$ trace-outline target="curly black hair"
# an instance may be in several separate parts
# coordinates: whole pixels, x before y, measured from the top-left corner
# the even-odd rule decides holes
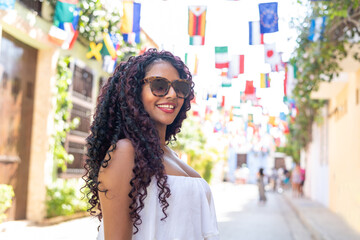
[[[101,167],[106,168],[111,159],[110,154],[116,147],[116,143],[121,139],[126,138],[130,140],[135,150],[133,177],[129,183],[132,187],[129,196],[132,201],[130,205],[130,216],[135,230],[134,234],[138,233],[138,227],[141,223],[140,211],[144,208],[144,200],[147,195],[147,189],[154,175],[159,189],[159,198],[164,216],[161,220],[167,218],[166,210],[169,206],[167,199],[170,195],[170,190],[167,181],[167,177],[164,172],[163,157],[164,152],[161,148],[159,135],[153,121],[145,110],[141,98],[143,79],[153,63],[160,61],[165,61],[169,63],[178,71],[180,78],[189,81],[191,85],[190,95],[185,99],[180,111],[172,124],[167,126],[165,140],[168,142],[176,139],[175,135],[180,132],[181,124],[186,117],[186,112],[191,108],[190,103],[194,96],[194,84],[189,70],[180,58],[167,51],[158,51],[154,49],[149,49],[143,54],[135,57],[131,57],[125,62],[119,64],[112,75],[103,86],[98,97],[96,109],[90,129],[90,134],[87,138],[87,157],[84,165],[86,172],[83,177],[85,184],[90,190],[87,195],[90,205],[88,212],[102,220],[102,214],[98,191],[108,191],[99,188],[98,174]]]

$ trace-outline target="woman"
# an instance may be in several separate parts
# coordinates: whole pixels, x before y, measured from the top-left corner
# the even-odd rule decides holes
[[[263,173],[264,169],[262,168],[260,168],[258,172],[258,176],[256,177],[258,177],[257,182],[258,180],[259,197],[259,203],[265,203],[267,199],[265,194],[265,190],[264,175],[264,171]]]
[[[198,239],[218,239],[218,231],[212,195],[209,187],[196,171],[181,161],[173,151],[165,145],[174,140],[190,107],[190,102],[194,97],[192,77],[188,69],[180,59],[165,51],[159,52],[155,49],[150,49],[142,55],[130,58],[127,62],[120,63],[113,75],[102,88],[98,100],[90,135],[87,139],[88,147],[88,156],[85,166],[87,172],[84,178],[90,190],[88,197],[91,205],[90,210],[93,215],[97,215],[101,221],[98,239],[137,239],[141,240]]]

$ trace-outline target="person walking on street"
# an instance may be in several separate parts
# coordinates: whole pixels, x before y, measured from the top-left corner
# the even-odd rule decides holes
[[[189,70],[180,58],[167,51],[159,52],[155,49],[150,49],[143,54],[135,57],[130,57],[128,61],[119,64],[112,75],[102,88],[98,99],[90,134],[87,140],[87,157],[85,166],[86,172],[84,178],[90,191],[88,195],[90,206],[89,211],[101,220],[98,236],[98,240],[127,239],[140,240],[197,239],[218,240],[219,236],[213,198],[209,185],[195,170],[180,160],[174,151],[170,149],[167,145],[175,139],[175,135],[179,132],[187,112],[190,108],[190,102],[194,97],[194,84]]]
[[[265,190],[264,175],[264,169],[262,168],[260,168],[257,175],[257,179],[259,194],[259,202],[261,203],[265,203],[267,199],[265,194]]]

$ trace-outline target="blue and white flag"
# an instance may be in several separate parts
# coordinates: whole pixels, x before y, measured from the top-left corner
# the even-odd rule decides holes
[[[323,38],[323,34],[325,27],[326,16],[323,17],[319,17],[311,20],[310,30],[309,31],[309,35],[308,39],[311,41],[315,42],[322,39]]]
[[[260,24],[260,33],[265,34],[263,33],[268,33],[277,32],[278,30],[278,16],[277,11],[278,3],[276,2],[272,2],[268,3],[263,3],[259,4]]]
[[[260,33],[260,22],[258,21],[249,21],[249,45],[253,45],[264,44],[263,36],[264,35]]]

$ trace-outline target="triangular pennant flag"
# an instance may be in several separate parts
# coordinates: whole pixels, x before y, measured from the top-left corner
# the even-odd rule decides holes
[[[268,3],[263,3],[259,4],[260,24],[260,33],[265,34],[263,33],[268,33],[277,32],[278,30],[278,16],[277,11],[278,3],[276,2],[272,2]]]
[[[311,41],[315,42],[322,39],[323,37],[323,33],[325,29],[326,16],[323,17],[319,17],[311,20],[311,23],[309,31],[309,35],[308,39]]]
[[[243,74],[244,72],[244,55],[233,55],[231,60],[229,64],[228,78],[237,78],[239,74]]]
[[[263,37],[264,35],[260,33],[260,22],[258,21],[250,21],[249,24],[249,45],[255,45],[264,44],[264,40]]]
[[[228,47],[226,46],[222,46],[224,47],[215,47],[215,67],[220,69],[223,68],[227,68],[229,67],[228,56]]]

